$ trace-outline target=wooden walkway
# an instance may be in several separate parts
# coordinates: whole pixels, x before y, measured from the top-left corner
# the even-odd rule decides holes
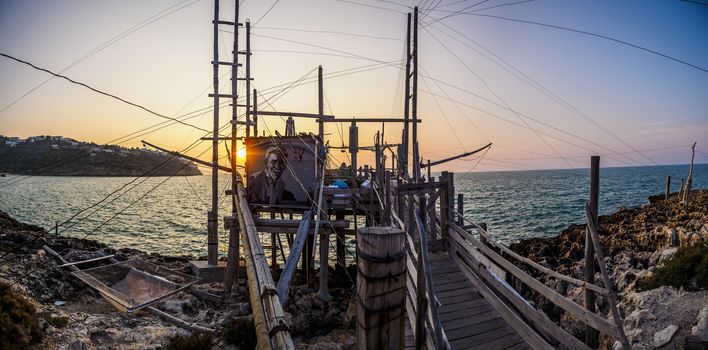
[[[488,302],[480,294],[477,289],[468,279],[454,260],[449,257],[447,251],[432,253],[430,258],[433,274],[434,291],[441,304],[439,311],[445,333],[453,349],[482,349],[486,350],[517,349],[531,349]],[[416,347],[410,325],[406,321],[406,349],[412,349]]]

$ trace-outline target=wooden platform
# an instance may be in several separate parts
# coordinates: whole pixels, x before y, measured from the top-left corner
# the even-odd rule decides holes
[[[474,285],[470,282],[457,265],[445,252],[439,252],[431,255],[431,262],[433,273],[434,290],[441,304],[440,313],[444,330],[451,345],[452,349],[482,349],[486,350],[509,349],[531,349],[507,323],[478,292]],[[415,345],[411,327],[407,323],[406,328],[406,349],[414,349]]]

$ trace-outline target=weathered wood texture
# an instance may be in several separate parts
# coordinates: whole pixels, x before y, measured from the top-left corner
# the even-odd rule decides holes
[[[284,305],[289,295],[289,284],[296,269],[298,260],[302,253],[306,240],[307,235],[311,220],[311,212],[308,211],[304,213],[294,240],[294,244],[291,248],[283,271],[278,282],[277,289],[281,301],[281,305]]]
[[[404,344],[404,323],[405,273],[404,232],[394,227],[363,227],[358,229],[357,249],[358,253],[357,262],[359,269],[357,276],[357,349],[402,349]]]
[[[482,349],[489,350],[504,349],[512,346],[523,349],[530,349],[529,346],[480,293],[479,289],[468,279],[459,266],[446,252],[438,252],[430,255],[430,261],[434,285],[433,290],[440,303],[439,312],[443,328],[452,349]],[[406,349],[415,349],[414,331],[409,321],[406,326]],[[427,344],[426,348],[432,348],[432,344]]]
[[[590,194],[589,198],[590,206],[595,214],[591,219],[596,224],[598,219],[597,219],[599,196],[599,174],[600,156],[591,156],[590,181]],[[584,267],[585,269],[585,281],[589,284],[594,284],[595,269],[594,258],[594,247],[591,240],[590,233],[587,229],[586,231]],[[599,335],[596,329],[593,329],[589,323],[586,327],[586,344],[591,347],[596,347],[599,339]],[[586,288],[585,291],[585,308],[591,313],[595,313],[596,307],[596,296],[594,292]]]
[[[238,213],[237,217],[241,231],[248,277],[249,295],[255,323],[259,349],[294,349],[294,345],[286,322],[284,313],[268,265],[250,209],[246,199],[246,195],[242,181],[236,183]]]

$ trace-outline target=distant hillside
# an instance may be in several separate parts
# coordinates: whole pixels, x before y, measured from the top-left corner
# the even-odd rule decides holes
[[[165,176],[176,175],[180,176],[203,175],[196,166],[182,159],[174,158],[170,155],[145,149],[133,148],[126,148],[118,146],[103,146],[92,143],[80,142],[72,139],[59,136],[35,136],[24,139],[16,137],[8,137],[0,135],[0,173],[66,176],[137,176],[142,175],[159,165],[165,163],[149,175],[154,176]]]

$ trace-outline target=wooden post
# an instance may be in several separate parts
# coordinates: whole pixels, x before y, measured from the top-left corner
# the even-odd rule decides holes
[[[276,270],[277,266],[277,250],[276,237],[276,233],[272,232],[271,235],[271,268]],[[270,219],[275,219],[275,213],[272,209],[270,215]]]
[[[696,143],[695,141],[691,148],[692,152],[689,174],[686,180],[686,188],[684,194],[684,205],[688,205],[690,198],[690,194],[692,182],[693,165],[695,154],[695,149]]]
[[[58,237],[58,222],[59,221],[55,222],[55,237]]]
[[[414,7],[413,37],[413,52],[412,56],[413,62],[413,80],[412,103],[412,137],[413,147],[414,169],[414,182],[420,182],[420,164],[418,144],[417,115],[418,66],[418,7]]]
[[[251,56],[250,39],[250,20],[246,20],[246,56],[245,60],[246,80],[246,119],[247,123],[246,128],[246,137],[250,137],[251,123],[251,114],[250,116],[251,108],[251,69],[250,60]]]
[[[488,233],[488,229],[487,224],[486,222],[481,222],[477,224],[480,230],[485,231],[483,232]],[[488,245],[488,241],[486,237],[484,235],[480,234],[480,242],[484,243],[482,244]]]
[[[405,99],[404,112],[404,128],[402,138],[402,151],[399,157],[403,170],[403,175],[408,175],[408,160],[410,133],[409,123],[410,117],[410,80],[411,58],[411,14],[408,12],[407,19],[406,52],[406,69],[405,92],[404,101]]]
[[[454,222],[455,218],[455,194],[454,177],[454,173],[451,172],[446,174],[447,186],[447,201],[445,204],[449,210],[447,211],[448,219],[447,217],[448,222]],[[443,238],[447,238],[447,231],[445,231]]]
[[[253,88],[253,119],[254,137],[258,137],[258,115],[257,90]]]
[[[326,230],[321,230],[320,237],[320,265],[319,286],[319,290],[317,294],[320,299],[326,302],[331,301],[332,297],[328,292],[328,267],[329,239],[329,232]],[[318,215],[322,214],[322,219],[330,221],[326,201],[320,202],[322,206],[321,211]],[[322,175],[324,177],[324,166]]]
[[[326,302],[333,300],[331,296],[328,292],[328,259],[329,237],[329,233],[325,232],[327,231],[323,229],[320,235],[320,261],[319,284],[319,290],[317,294],[320,299]]]
[[[358,142],[358,128],[355,121],[351,122],[349,137],[350,135],[349,142],[349,149],[351,157],[351,164],[352,174],[355,181],[357,176],[357,164]],[[354,182],[354,187],[358,187],[356,181]]]
[[[224,278],[224,286],[226,294],[230,294],[232,285],[234,281],[238,281],[239,276],[240,254],[240,241],[238,225],[231,221],[229,228],[229,243],[227,253],[227,266]],[[237,161],[237,127],[236,123],[238,114],[237,109],[237,98],[238,100],[237,81],[238,71],[232,68],[231,74],[232,110],[230,163],[232,169],[236,169]],[[234,171],[231,172],[232,188],[232,217],[235,218],[238,213],[238,208],[236,204],[236,189],[238,178],[238,174]],[[233,62],[234,67],[238,67],[238,25],[234,25],[233,52]],[[239,14],[239,7],[237,3],[235,6],[235,22],[238,22]],[[214,139],[218,141],[218,134],[214,134]]]
[[[321,65],[318,68],[318,110],[320,117],[324,115],[324,105],[323,82],[323,69]],[[324,126],[322,120],[318,118],[318,134],[323,146],[324,144]]]
[[[207,247],[208,265],[216,265],[218,256],[218,228],[217,224],[218,210],[218,197],[219,193],[218,178],[218,165],[219,157],[218,155],[219,141],[218,137],[219,133],[219,79],[218,38],[219,30],[218,26],[219,14],[219,0],[214,0],[214,7],[213,44],[213,80],[214,98],[213,121],[212,146],[212,196],[211,209],[208,214],[208,223],[207,227],[208,231]]]
[[[428,158],[427,163],[427,176],[428,182],[434,182],[431,176],[431,170],[430,161]]]
[[[357,276],[357,349],[403,349],[405,342],[404,332],[405,274],[404,232],[399,229],[389,226],[387,227],[362,227],[357,230],[357,249],[358,253],[357,264],[360,270]]]
[[[590,195],[589,204],[592,212],[594,225],[597,226],[598,216],[599,192],[599,174],[600,156],[591,156],[590,181]],[[594,258],[595,252],[593,247],[593,243],[590,231],[586,228],[585,253],[585,281],[590,284],[594,284],[595,271]],[[586,343],[589,347],[596,348],[599,337],[598,331],[586,324]],[[596,307],[595,303],[596,297],[594,292],[586,288],[585,291],[585,307],[590,313],[595,313]]]
[[[336,270],[340,273],[344,273],[346,268],[345,251],[345,237],[344,233],[338,230],[336,233],[336,253],[337,257]],[[335,216],[335,220],[339,221],[345,219],[345,215],[341,212],[337,212]]]
[[[457,210],[456,212],[460,215],[456,215],[456,219],[459,226],[460,226],[464,225],[464,218],[463,220],[464,212],[464,201],[463,194],[459,192],[457,199]]]
[[[670,186],[671,176],[666,176],[666,183],[665,196],[665,200],[668,200],[670,193]]]
[[[447,204],[449,202],[449,198],[448,187],[438,189],[441,191],[440,202],[440,235],[439,239],[446,239],[449,228],[449,220],[452,216],[450,214],[451,212]],[[441,176],[439,180],[443,183],[444,178]],[[431,236],[433,236],[432,233],[431,231]]]
[[[308,287],[312,288],[314,286],[314,282],[311,277],[312,277],[313,260],[312,258],[313,254],[314,236],[309,234],[309,226],[308,228],[308,232],[304,249],[302,253],[302,267],[303,271],[307,277],[307,281]]]

